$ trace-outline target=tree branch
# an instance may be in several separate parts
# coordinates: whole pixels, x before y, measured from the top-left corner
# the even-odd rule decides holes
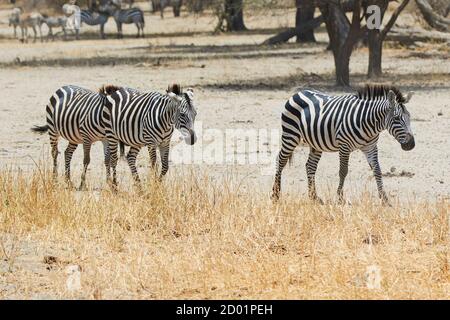
[[[403,10],[409,2],[409,0],[404,0],[400,5],[395,11],[392,15],[389,21],[383,30],[380,35],[381,39],[384,40],[387,34],[391,29],[395,23],[398,17]]]

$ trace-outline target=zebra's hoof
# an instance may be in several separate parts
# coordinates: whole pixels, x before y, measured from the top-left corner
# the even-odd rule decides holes
[[[313,200],[316,204],[323,205],[324,205],[324,202],[321,198],[317,197],[314,199]]]

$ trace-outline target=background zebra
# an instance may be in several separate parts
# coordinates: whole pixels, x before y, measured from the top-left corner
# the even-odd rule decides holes
[[[145,23],[143,11],[141,9],[137,8],[121,9],[121,2],[116,0],[112,0],[109,4],[104,6],[104,10],[109,13],[109,15],[113,16],[117,26],[118,34],[118,38],[123,38],[122,28],[122,24],[129,24],[134,23],[138,29],[137,36],[138,39],[140,36],[144,37],[144,31]]]
[[[47,25],[48,29],[47,40],[51,37],[53,42],[55,38],[55,34],[53,32],[53,28],[62,28],[63,36],[64,34],[64,39],[66,39],[66,27],[67,19],[65,16],[49,17],[44,15],[43,22]]]
[[[105,39],[104,27],[109,18],[109,14],[105,12],[96,12],[89,10],[81,10],[81,22],[91,26],[98,25],[100,25],[100,38]]]
[[[107,95],[118,89],[118,87],[112,86],[106,86],[95,92],[72,85],[59,88],[52,96],[46,108],[47,116],[47,125],[41,126],[35,126],[32,130],[36,132],[49,132],[53,161],[53,174],[56,179],[57,172],[58,140],[60,136],[69,141],[69,143],[65,151],[65,177],[70,184],[70,163],[74,152],[77,148],[79,144],[83,144],[84,155],[84,159],[83,163],[84,167],[81,179],[80,189],[84,189],[86,173],[90,160],[90,151],[92,143],[99,141],[103,141],[105,162],[107,176],[109,176],[109,154],[102,117],[102,110],[105,104]]]
[[[318,91],[310,90],[303,90],[293,95],[286,103],[281,117],[282,123],[282,142],[281,149],[277,158],[277,166],[272,197],[276,200],[279,196],[281,185],[281,173],[287,162],[291,157],[296,146],[302,143],[310,146],[310,151],[306,166],[309,194],[310,198],[321,201],[316,195],[315,182],[315,174],[322,152],[339,152],[340,166],[339,174],[340,180],[337,191],[340,201],[343,202],[343,188],[348,169],[349,154],[357,148],[364,153],[373,171],[376,181],[379,195],[384,204],[388,202],[383,186],[381,171],[378,159],[377,143],[379,135],[383,130],[387,130],[401,145],[403,150],[411,150],[415,147],[414,137],[410,127],[410,115],[405,106],[412,96],[410,92],[405,98],[398,89],[392,86],[368,85],[358,91],[357,95],[329,96]]]
[[[103,118],[106,128],[106,133],[111,155],[110,160],[113,173],[113,185],[117,184],[116,174],[117,156],[117,145],[119,141],[131,147],[126,157],[135,181],[140,182],[136,166],[136,158],[142,146],[148,146],[152,167],[156,162],[156,148],[159,148],[162,166],[160,175],[160,179],[167,173],[169,166],[169,158],[170,140],[175,127],[181,132],[187,144],[192,145],[196,142],[196,135],[194,129],[194,123],[196,115],[196,110],[193,104],[193,90],[188,88],[184,94],[178,85],[173,85],[168,88],[166,95],[155,92],[142,93],[138,91],[122,88],[108,96],[108,101],[104,109]]]
[[[182,0],[150,0],[150,1],[152,8],[152,12],[155,13],[160,10],[160,15],[163,20],[164,16],[164,9],[171,6],[173,8],[173,12],[175,17],[179,17],[180,15],[181,8],[182,4]]]

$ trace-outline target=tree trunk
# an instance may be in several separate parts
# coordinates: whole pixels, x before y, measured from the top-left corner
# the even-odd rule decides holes
[[[368,78],[373,79],[382,76],[382,40],[380,35],[380,31],[376,29],[372,30],[369,30],[368,42],[369,50]]]
[[[296,0],[296,9],[297,7],[296,16],[296,30],[300,26],[314,19],[315,7],[314,3],[309,0]],[[310,29],[302,32],[297,33],[297,42],[315,42],[316,40],[314,34],[314,29]]]
[[[319,7],[325,20],[326,26],[330,41],[330,47],[333,53],[336,75],[336,85],[344,87],[348,87],[350,83],[349,78],[349,68],[350,58],[354,44],[350,45],[349,40],[353,41],[353,35],[352,39],[348,39],[350,36],[350,25],[342,10],[340,9],[339,5],[331,2],[326,2]]]
[[[225,12],[227,24],[227,31],[243,31],[247,29],[244,23],[243,12],[243,0],[225,0]]]

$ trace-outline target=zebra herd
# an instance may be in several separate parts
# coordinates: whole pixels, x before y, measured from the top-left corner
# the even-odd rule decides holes
[[[88,9],[84,9],[80,11],[81,24],[93,26],[100,26],[100,37],[105,40],[106,36],[104,30],[105,25],[110,17],[114,18],[117,28],[117,38],[123,38],[122,27],[123,24],[134,24],[137,29],[137,37],[144,37],[144,32],[145,22],[143,10],[132,6],[134,1],[128,1],[130,7],[122,9],[122,0],[108,0],[106,1],[100,1],[100,5]],[[26,43],[28,39],[28,28],[32,29],[34,33],[34,43],[39,33],[40,40],[43,41],[41,26],[45,24],[48,28],[47,40],[51,37],[53,41],[56,35],[52,32],[54,28],[60,28],[65,40],[68,32],[67,23],[67,17],[63,15],[59,16],[49,16],[38,12],[24,13],[23,8],[17,7],[12,10],[9,19],[9,26],[14,28],[14,37],[17,38],[17,26],[21,31],[21,40]],[[163,17],[164,8],[172,5],[175,16],[179,16],[182,0],[150,0],[154,12],[160,11],[162,19]],[[79,37],[78,30],[71,30],[75,32],[76,40]]]
[[[47,125],[35,126],[32,131],[49,133],[53,160],[53,175],[57,177],[58,138],[62,137],[70,142],[65,152],[65,177],[70,182],[70,164],[73,153],[79,144],[83,144],[84,154],[84,169],[82,175],[80,189],[85,188],[86,171],[90,162],[90,146],[97,141],[103,141],[107,181],[115,187],[117,183],[116,168],[118,160],[117,150],[120,145],[122,155],[126,144],[130,147],[126,158],[135,182],[139,185],[139,179],[136,167],[136,157],[142,147],[148,147],[152,167],[155,167],[158,148],[162,164],[159,178],[162,179],[169,169],[169,151],[171,137],[175,129],[180,131],[188,145],[194,145],[197,139],[194,124],[197,113],[194,103],[194,92],[190,88],[183,91],[178,83],[169,86],[165,94],[154,92],[142,92],[131,88],[112,86],[104,86],[97,92],[74,86],[65,86],[58,89],[52,96],[46,108]],[[332,96],[316,90],[302,90],[294,94],[286,103],[281,116],[282,127],[281,148],[278,154],[274,185],[272,191],[272,199],[276,201],[280,197],[282,171],[298,145],[308,146],[310,151],[306,166],[309,196],[313,201],[322,202],[316,193],[315,176],[317,166],[323,152],[338,152],[340,161],[338,195],[339,201],[343,202],[343,188],[348,169],[349,154],[355,150],[361,150],[365,155],[375,177],[379,195],[384,204],[388,204],[388,198],[383,187],[381,169],[378,160],[377,144],[380,133],[386,129],[400,144],[403,150],[412,150],[416,145],[410,125],[410,114],[404,105],[410,101],[412,92],[404,96],[395,86],[379,85],[366,85],[355,94]]]

